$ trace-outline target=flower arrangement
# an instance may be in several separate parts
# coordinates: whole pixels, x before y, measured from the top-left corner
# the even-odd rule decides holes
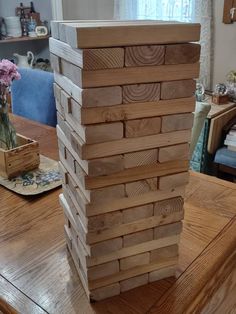
[[[4,59],[0,63],[0,147],[4,149],[11,149],[17,147],[16,138],[16,131],[9,118],[8,111],[7,94],[11,85],[14,80],[18,80],[21,78],[16,66],[16,65],[8,60]]]

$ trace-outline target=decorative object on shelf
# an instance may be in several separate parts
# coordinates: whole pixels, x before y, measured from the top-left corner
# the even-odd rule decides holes
[[[34,169],[30,171],[25,172],[18,176],[11,179],[7,179],[0,176],[0,184],[10,190],[21,195],[35,195],[43,193],[61,186],[62,182],[60,173],[58,167],[58,162],[44,156],[40,155],[40,163],[39,168]]]
[[[205,89],[203,84],[199,83],[197,83],[196,86],[196,90],[195,94],[196,98],[197,101],[201,102],[205,100]]]
[[[230,24],[236,21],[236,2],[233,0],[224,0],[223,20],[223,23],[228,24]]]
[[[13,38],[21,37],[22,35],[22,30],[20,18],[21,17],[13,16],[11,17],[5,17],[4,20],[6,25],[7,35],[9,37],[15,37]]]
[[[212,96],[212,102],[219,105],[222,104],[228,103],[229,99],[228,95],[228,91],[227,86],[223,83],[218,83],[220,84],[216,84],[214,92]]]
[[[28,32],[30,33],[31,32],[35,32],[35,29],[37,25],[36,20],[35,20],[31,17],[29,21],[28,22]]]
[[[37,35],[37,36],[41,37],[42,36],[47,36],[48,34],[48,30],[46,26],[37,26],[35,30],[35,31]]]
[[[233,70],[229,72],[226,77],[227,79],[226,84],[228,91],[228,93],[230,100],[235,101],[236,101],[236,71],[234,70]]]
[[[16,62],[17,66],[27,68],[31,68],[33,67],[34,59],[35,59],[34,54],[30,51],[28,51],[26,56],[20,55],[18,53],[14,53],[13,55],[17,60]]]
[[[33,169],[37,167],[39,163],[39,150],[38,143],[32,140],[26,138],[20,135],[16,135],[15,129],[9,118],[8,110],[7,97],[7,93],[11,85],[13,80],[17,80],[20,79],[20,75],[17,69],[16,65],[9,61],[4,59],[0,63],[0,175],[4,177],[9,178],[18,175],[23,171]]]

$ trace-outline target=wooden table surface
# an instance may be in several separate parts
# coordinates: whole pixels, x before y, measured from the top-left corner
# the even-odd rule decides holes
[[[180,243],[179,268],[177,278],[170,278],[135,289],[118,296],[93,304],[89,304],[82,287],[71,258],[66,249],[63,231],[63,213],[59,205],[58,198],[61,188],[37,197],[22,197],[0,187],[1,198],[0,215],[0,313],[3,308],[4,300],[21,313],[58,313],[67,314],[112,313],[116,314],[167,313],[181,314],[186,313],[236,313],[236,205],[236,185],[231,183],[201,174],[191,173],[186,195],[184,228]],[[55,159],[58,158],[55,129],[37,124],[18,117],[12,117],[19,133],[37,139],[40,143],[41,153]]]

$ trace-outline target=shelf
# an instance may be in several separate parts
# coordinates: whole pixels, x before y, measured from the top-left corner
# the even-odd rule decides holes
[[[44,40],[49,39],[49,36],[35,37],[30,37],[26,36],[24,37],[15,38],[3,39],[5,40],[0,40],[0,44],[13,43],[20,42],[31,41],[40,40]]]

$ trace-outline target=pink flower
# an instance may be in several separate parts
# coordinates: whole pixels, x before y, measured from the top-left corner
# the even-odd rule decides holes
[[[0,84],[7,86],[10,86],[13,80],[19,80],[21,77],[17,69],[17,66],[9,60],[3,59],[4,60],[0,61]]]

